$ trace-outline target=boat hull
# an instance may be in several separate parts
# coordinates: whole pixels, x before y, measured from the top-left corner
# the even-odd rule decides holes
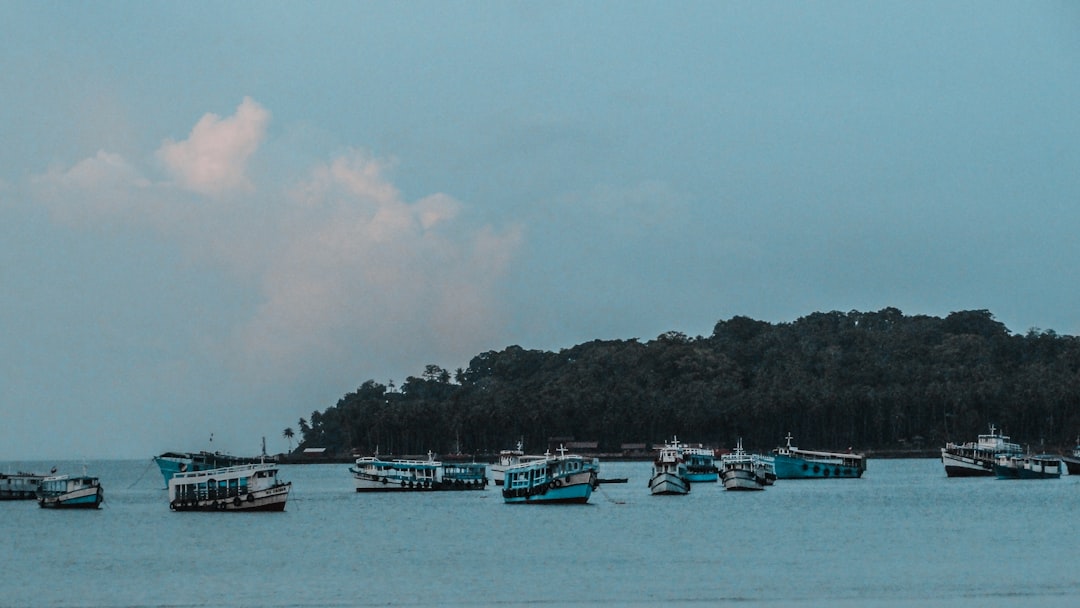
[[[721,475],[722,482],[726,490],[737,491],[756,491],[764,489],[764,480],[750,470],[739,468],[725,469]]]
[[[584,483],[574,483],[557,487],[549,486],[537,486],[532,488],[517,490],[503,490],[504,502],[508,504],[586,504],[591,496],[593,484],[585,481]]]
[[[284,511],[291,486],[291,482],[286,482],[269,488],[252,491],[243,495],[239,495],[216,497],[206,496],[190,499],[178,498],[169,503],[170,509],[176,511],[205,511],[279,512]]]
[[[685,478],[673,473],[663,472],[652,476],[649,482],[649,486],[651,494],[656,495],[685,495],[689,493],[691,488],[691,483]]]
[[[57,495],[38,496],[39,507],[58,509],[97,509],[104,500],[102,487],[95,487],[85,488]]]
[[[685,475],[685,478],[692,483],[711,483],[719,481],[719,473],[716,471],[697,473],[688,471]]]
[[[1061,459],[1067,469],[1069,475],[1080,475],[1080,457],[1070,456],[1063,456]]]
[[[941,457],[946,473],[948,477],[987,477],[995,475],[995,464],[993,459],[958,455],[948,452],[943,448]]]
[[[839,458],[834,461],[830,459],[820,460],[812,460],[782,455],[773,455],[773,469],[777,479],[813,479],[836,478],[860,478],[863,473],[864,468],[845,463]]]
[[[404,492],[433,491],[466,491],[486,489],[486,480],[443,480],[439,481],[427,480],[393,479],[386,477],[373,478],[369,476],[359,476],[354,471],[354,481],[355,491],[359,493]]]

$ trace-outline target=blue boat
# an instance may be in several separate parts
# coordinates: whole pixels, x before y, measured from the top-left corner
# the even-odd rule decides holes
[[[566,453],[565,447],[560,446],[557,457],[546,452],[542,459],[517,464],[506,469],[502,494],[506,504],[550,504],[571,503],[586,504],[598,482],[598,465],[594,459]]]
[[[485,489],[488,483],[487,474],[487,467],[486,463],[466,462],[444,462],[442,466],[440,489],[445,490],[476,490]]]
[[[847,478],[860,478],[864,472],[866,467],[865,455],[848,452],[833,452],[802,450],[792,445],[793,436],[788,432],[786,446],[778,447],[772,450],[772,459],[773,471],[777,479]]]
[[[37,500],[40,507],[45,508],[68,508],[97,509],[103,501],[103,491],[98,478],[85,475],[79,476],[62,475],[43,478],[37,492]]]
[[[1061,457],[1045,454],[1021,456],[1002,454],[997,457],[994,467],[994,472],[999,479],[1056,479],[1061,476],[1063,467]]]
[[[711,449],[700,447],[695,448],[689,447],[683,447],[683,454],[686,465],[686,471],[685,475],[688,480],[694,483],[707,482],[717,482],[719,479],[719,470],[715,462],[715,452]]]

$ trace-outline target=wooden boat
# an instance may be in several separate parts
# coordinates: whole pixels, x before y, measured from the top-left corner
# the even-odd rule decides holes
[[[999,479],[1056,479],[1061,476],[1063,465],[1060,457],[1046,454],[1020,456],[1001,454],[995,463],[995,473]]]
[[[687,476],[686,463],[683,456],[683,450],[676,436],[671,443],[665,441],[664,447],[658,448],[658,453],[653,462],[652,473],[648,485],[652,495],[687,495],[691,489],[691,484]]]
[[[350,471],[353,475],[355,492],[430,491],[475,490],[485,489],[487,485],[486,464],[471,462],[455,462],[445,463],[435,460],[433,454],[429,452],[427,460],[402,459],[384,460],[377,456],[362,457],[357,459]]]
[[[50,475],[22,472],[15,473],[0,473],[0,500],[12,500],[35,499],[42,480]]]
[[[978,435],[977,441],[960,444],[949,442],[941,450],[941,459],[948,477],[994,476],[995,472],[995,465],[1000,455],[1011,456],[1020,456],[1024,453],[1020,445],[1009,441],[1009,437],[1002,434],[994,425],[990,425],[990,433]]]
[[[792,445],[793,436],[788,432],[786,445],[772,449],[771,462],[776,479],[859,478],[866,469],[865,455],[848,452],[816,451],[801,449]]]
[[[598,473],[598,465],[594,459],[566,453],[565,447],[560,446],[556,456],[546,453],[542,459],[519,463],[506,469],[506,474],[502,492],[505,504],[530,504],[587,503],[597,483]]]
[[[169,508],[175,511],[284,511],[292,483],[278,480],[278,465],[270,463],[258,463],[198,471],[177,473],[168,481]]]
[[[97,509],[104,500],[103,491],[98,478],[85,475],[71,476],[67,475],[46,477],[41,482],[36,496],[39,506],[43,508],[84,509]]]
[[[686,479],[692,483],[715,482],[719,481],[719,471],[715,461],[715,450],[703,447],[692,447],[684,446],[682,451],[686,466]]]
[[[720,474],[722,482],[726,490],[741,491],[756,491],[763,490],[766,484],[765,479],[759,472],[759,468],[752,456],[744,451],[741,438],[733,452],[721,456],[721,470]]]

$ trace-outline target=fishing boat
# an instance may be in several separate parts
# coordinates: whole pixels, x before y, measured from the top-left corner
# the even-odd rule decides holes
[[[763,490],[766,484],[764,477],[758,474],[759,470],[752,455],[745,452],[740,438],[734,451],[721,456],[720,477],[726,490],[741,491],[752,491]]]
[[[354,477],[355,492],[379,492],[433,490],[440,488],[442,463],[433,459],[433,454],[429,452],[427,460],[403,459],[383,460],[378,455],[358,458],[354,466],[349,469]]]
[[[523,441],[518,441],[514,449],[501,450],[498,455],[498,461],[491,465],[492,479],[496,485],[503,485],[505,476],[506,469],[520,463],[520,459],[524,456]]]
[[[719,472],[715,460],[715,452],[711,449],[700,447],[684,447],[683,452],[686,468],[685,478],[692,483],[711,482],[717,482],[719,478]]]
[[[43,508],[68,508],[97,509],[103,501],[103,490],[97,477],[85,475],[78,476],[64,475],[46,477],[42,479],[36,495],[39,506]]]
[[[278,477],[278,465],[271,463],[259,463],[233,466],[215,469],[177,473],[168,481],[169,507],[175,511],[284,511],[292,482],[283,482]]]
[[[486,475],[487,467],[485,463],[466,462],[444,463],[442,464],[441,477],[437,489],[444,490],[481,490],[486,488],[488,480]]]
[[[691,489],[691,484],[687,477],[687,468],[683,453],[683,449],[676,436],[671,443],[665,441],[664,447],[658,448],[658,453],[653,462],[652,474],[648,483],[651,494],[656,495],[687,495]]]
[[[788,432],[785,446],[774,448],[771,453],[773,470],[777,479],[843,478],[860,478],[866,467],[864,455],[849,452],[836,452],[803,450],[792,445],[793,436]]]
[[[0,500],[12,500],[35,499],[41,483],[48,475],[34,473],[19,472],[15,473],[0,473]]]
[[[777,478],[775,471],[775,465],[774,458],[769,455],[752,454],[752,458],[754,462],[755,471],[763,481],[765,485],[774,485]]]
[[[177,473],[202,471],[264,462],[264,458],[237,456],[221,452],[201,451],[197,452],[165,452],[153,458],[157,464],[166,484]]]
[[[1060,477],[1062,472],[1062,459],[1058,456],[1045,454],[1021,456],[1009,454],[1001,454],[996,459],[994,469],[996,476],[1000,479],[1056,479]]]
[[[543,458],[520,463],[506,469],[504,484],[502,492],[505,504],[530,504],[587,503],[598,482],[598,465],[594,459],[566,453],[566,449],[561,445],[556,456],[546,452]]]
[[[995,465],[999,455],[1012,456],[1023,456],[1023,451],[1020,445],[1009,441],[1009,437],[1004,435],[994,425],[990,425],[990,434],[978,434],[977,441],[960,444],[949,442],[941,450],[941,459],[948,477],[992,476],[996,474]]]

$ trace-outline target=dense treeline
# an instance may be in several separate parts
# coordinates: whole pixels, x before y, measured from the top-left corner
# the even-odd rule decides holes
[[[601,450],[617,451],[623,442],[659,442],[676,434],[683,440],[730,447],[741,436],[748,447],[763,449],[776,445],[789,430],[801,447],[875,449],[936,447],[948,440],[970,440],[993,422],[1016,441],[1036,447],[1071,445],[1080,430],[1080,339],[1032,329],[1025,335],[1013,334],[987,310],[953,312],[945,318],[905,315],[890,307],[878,312],[814,313],[791,323],[773,324],[739,316],[717,323],[711,336],[693,338],[671,331],[643,344],[638,339],[588,342],[555,353],[511,347],[478,355],[453,375],[436,365],[428,365],[421,377],[408,377],[398,389],[369,380],[328,409],[300,420],[301,447],[320,446],[340,454],[350,451],[408,454],[495,451],[524,438],[526,448],[543,449],[549,437],[560,436],[599,442]]]

